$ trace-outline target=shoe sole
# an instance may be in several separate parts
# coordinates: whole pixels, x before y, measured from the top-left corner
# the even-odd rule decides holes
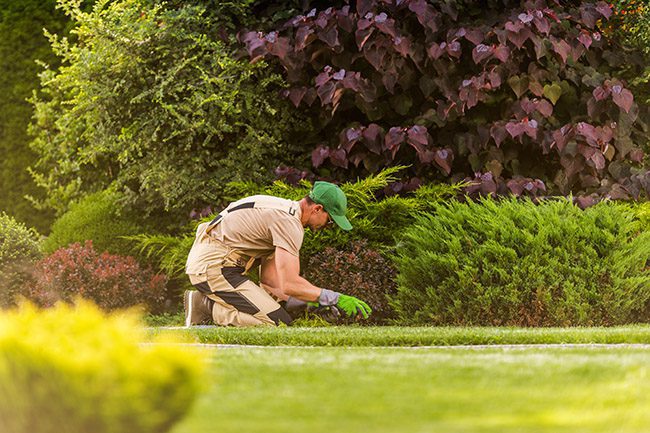
[[[191,327],[192,307],[193,302],[192,301],[193,291],[186,291],[184,294],[184,298],[185,320],[185,327]]]

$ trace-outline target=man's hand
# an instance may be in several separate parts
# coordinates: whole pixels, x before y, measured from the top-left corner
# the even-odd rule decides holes
[[[340,294],[338,301],[335,305],[342,310],[350,317],[360,314],[366,319],[368,318],[372,311],[367,303],[355,297],[347,295]]]
[[[355,316],[360,314],[366,319],[368,318],[372,311],[368,304],[358,298],[327,289],[322,288],[318,299],[319,305],[329,306],[333,305],[340,309],[349,317]]]

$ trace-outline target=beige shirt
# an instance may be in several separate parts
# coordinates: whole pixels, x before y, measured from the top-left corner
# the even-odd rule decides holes
[[[198,228],[196,238],[187,260],[186,269],[187,274],[200,274],[204,272],[208,265],[223,260],[226,251],[257,258],[271,256],[275,251],[275,247],[281,247],[297,257],[302,244],[304,235],[304,229],[300,221],[301,215],[299,202],[270,196],[258,195],[244,198],[232,203],[219,215],[223,216],[216,225],[207,234],[208,223],[201,224]]]

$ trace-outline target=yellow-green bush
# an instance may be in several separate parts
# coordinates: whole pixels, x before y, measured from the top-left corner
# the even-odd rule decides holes
[[[199,390],[199,378],[202,368],[199,354],[189,348],[165,344],[142,344],[147,340],[145,332],[134,314],[127,312],[107,315],[92,304],[80,301],[76,306],[58,305],[53,309],[41,310],[26,304],[17,309],[0,314],[0,433],[82,433],[92,432],[136,433],[165,432],[186,413]]]

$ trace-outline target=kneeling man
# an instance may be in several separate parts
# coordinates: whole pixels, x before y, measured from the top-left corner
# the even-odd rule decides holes
[[[186,271],[192,284],[197,290],[184,292],[185,326],[209,323],[225,326],[277,325],[281,323],[290,324],[292,319],[280,302],[288,309],[304,306],[308,303],[316,303],[321,306],[335,306],[349,316],[361,315],[366,319],[372,310],[364,301],[329,289],[316,287],[300,275],[299,252],[304,238],[304,229],[319,230],[335,223],[344,230],[351,230],[352,226],[346,216],[347,200],[342,190],[336,185],[326,182],[316,182],[309,195],[298,201],[263,195],[247,197],[232,203],[212,221],[198,226],[195,240],[186,262]],[[246,274],[254,266],[260,266],[260,285],[255,284]]]

